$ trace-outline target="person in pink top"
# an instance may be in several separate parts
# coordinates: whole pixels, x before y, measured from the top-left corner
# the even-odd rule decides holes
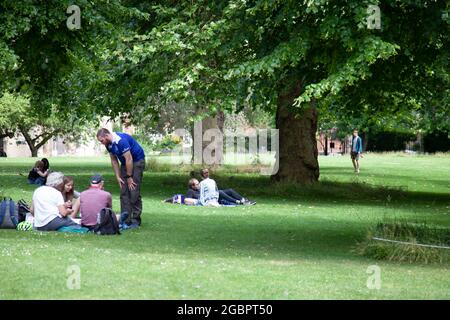
[[[90,187],[86,190],[81,193],[80,198],[80,205],[81,225],[92,230],[97,223],[97,214],[104,208],[112,208],[112,197],[110,193],[103,190],[104,188],[104,183],[103,178],[99,173],[91,177],[90,183]]]

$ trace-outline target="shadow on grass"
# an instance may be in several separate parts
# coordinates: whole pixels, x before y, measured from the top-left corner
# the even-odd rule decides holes
[[[247,175],[241,175],[237,177],[231,176],[214,176],[220,189],[233,188],[245,197],[277,203],[281,200],[285,203],[297,203],[301,201],[311,201],[323,204],[332,204],[337,206],[341,204],[357,203],[361,205],[392,206],[416,205],[420,206],[431,205],[450,205],[450,193],[441,193],[410,191],[402,187],[394,187],[376,186],[361,182],[343,182],[323,181],[311,186],[304,186],[296,184],[272,184],[268,177]],[[188,176],[166,173],[168,174],[154,174],[146,176],[146,184],[143,189],[143,194],[151,198],[155,198],[163,192],[169,197],[177,193],[186,193]],[[149,186],[149,182],[153,187]]]
[[[179,255],[188,259],[204,259],[208,257],[258,259],[290,262],[305,259],[321,260],[336,259],[362,259],[352,252],[356,242],[362,240],[367,229],[357,224],[349,226],[334,223],[318,217],[309,218],[305,221],[291,217],[276,220],[272,216],[256,219],[252,216],[234,215],[229,212],[219,212],[213,216],[200,212],[178,213],[173,210],[162,214],[144,214],[141,229],[125,231],[119,236],[99,236],[92,234],[64,234],[56,232],[39,233],[35,232],[0,231],[0,239],[5,238],[24,241],[22,246],[26,247],[26,242],[39,243],[51,243],[52,250],[70,251],[74,256],[83,252],[100,252],[104,250],[114,251],[120,255],[122,250],[124,255],[131,253],[138,254]]]
[[[108,248],[125,252],[191,255],[196,258],[201,258],[204,253],[226,257],[295,260],[306,258],[311,259],[363,259],[350,252],[358,242],[362,240],[366,234],[368,221],[339,222],[318,216],[308,216],[306,220],[295,216],[277,215],[276,208],[265,207],[263,214],[255,207],[248,211],[242,211],[243,208],[191,208],[167,205],[167,207],[156,206],[152,208],[146,200],[143,227],[139,230],[125,232],[121,237],[100,237],[93,235],[83,235],[63,236],[73,240],[73,246],[85,246],[93,248]],[[412,206],[422,208],[428,205],[437,206],[448,206],[450,202],[450,194],[438,193],[416,192],[398,188],[373,186],[365,183],[335,182],[324,181],[312,186],[303,186],[292,184],[271,184],[269,177],[241,174],[237,176],[223,174],[214,177],[221,188],[233,188],[244,195],[267,204],[290,204],[295,205],[302,202],[314,202],[320,205],[344,206],[350,203],[359,205],[384,206],[388,203],[392,207]],[[142,196],[147,200],[158,201],[177,193],[185,193],[189,174],[146,172],[142,189]],[[85,167],[81,170],[66,171],[74,177],[79,190],[83,190],[93,172],[99,172],[105,175],[106,189],[112,192],[115,199],[118,199],[119,189],[110,168],[100,165]],[[4,187],[12,186],[32,191],[33,187],[25,184],[26,178],[11,174],[2,176],[0,183]],[[63,250],[67,243],[55,241],[51,244]],[[11,232],[12,237],[23,237],[23,234]],[[53,236],[48,239],[59,239],[63,237]]]

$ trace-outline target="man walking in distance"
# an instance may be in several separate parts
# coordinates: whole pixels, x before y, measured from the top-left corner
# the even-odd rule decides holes
[[[358,131],[356,128],[353,132],[352,140],[351,155],[352,162],[354,167],[355,173],[359,173],[359,159],[360,155],[362,157],[361,152],[362,154],[362,140],[358,135]]]
[[[128,219],[124,222],[128,225],[134,224],[141,225],[142,201],[140,191],[145,163],[145,155],[142,148],[135,139],[126,133],[116,132],[111,132],[107,129],[103,128],[97,132],[97,140],[104,145],[110,154],[111,162],[115,175],[121,191],[120,197],[121,207],[121,213],[128,212]]]

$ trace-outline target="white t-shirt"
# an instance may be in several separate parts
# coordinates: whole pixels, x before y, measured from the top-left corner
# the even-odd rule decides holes
[[[33,195],[34,221],[34,227],[42,227],[46,225],[56,217],[60,217],[58,206],[65,204],[61,192],[52,187],[45,186],[41,186],[35,190]]]
[[[201,181],[200,186],[200,203],[205,206],[210,204],[217,203],[219,198],[219,194],[218,189],[216,183],[213,179],[208,178]]]

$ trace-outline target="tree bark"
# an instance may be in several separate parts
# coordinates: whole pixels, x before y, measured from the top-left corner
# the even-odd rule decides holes
[[[364,152],[367,150],[367,146],[369,141],[369,134],[366,132],[365,131],[362,135],[362,139],[363,145],[362,147]]]
[[[4,138],[0,136],[0,157],[5,157],[6,155],[6,153],[4,151]]]
[[[225,116],[223,111],[219,111],[213,116],[207,117],[202,120],[202,137],[206,131],[210,129],[217,129],[223,134]],[[211,144],[213,144],[215,149],[210,154],[217,160],[214,164],[213,167],[219,166],[223,164],[223,137],[217,137],[217,136],[209,141],[202,140],[202,152],[205,152],[205,149]]]
[[[22,128],[19,128],[26,141],[31,153],[32,158],[33,157],[37,157],[38,155],[38,150],[50,139],[57,134],[57,130],[46,134],[42,134],[42,135],[35,138],[32,138],[26,129]],[[35,142],[41,137],[41,141],[38,143]]]
[[[301,83],[297,83],[286,91],[279,94],[276,116],[276,125],[279,130],[279,157],[278,172],[272,176],[272,180],[277,181],[282,181],[299,183],[304,184],[311,184],[318,181],[319,175],[318,153],[316,137],[318,113],[313,103],[299,115],[293,114],[292,107],[294,100],[300,95],[302,86]]]

